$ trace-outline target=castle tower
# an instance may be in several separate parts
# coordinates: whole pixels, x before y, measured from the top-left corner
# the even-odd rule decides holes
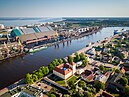
[[[68,65],[72,68],[73,72],[72,74],[74,75],[76,72],[76,64],[73,62]]]

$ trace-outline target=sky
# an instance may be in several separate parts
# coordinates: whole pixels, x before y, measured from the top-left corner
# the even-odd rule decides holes
[[[0,0],[0,17],[129,17],[129,0]]]

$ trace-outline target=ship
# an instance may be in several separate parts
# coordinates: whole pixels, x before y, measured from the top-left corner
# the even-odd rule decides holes
[[[36,47],[29,49],[29,53],[34,53],[44,49],[45,49],[49,48],[46,46],[42,46],[40,47]]]
[[[114,30],[114,35],[119,34],[121,34],[127,32],[127,30],[123,29],[119,30]]]

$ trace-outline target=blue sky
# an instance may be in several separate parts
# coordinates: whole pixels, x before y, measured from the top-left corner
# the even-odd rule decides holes
[[[83,17],[101,17],[116,16],[118,17],[129,16],[129,0],[0,0],[0,17],[68,17],[66,16],[73,17],[78,17],[76,16]]]

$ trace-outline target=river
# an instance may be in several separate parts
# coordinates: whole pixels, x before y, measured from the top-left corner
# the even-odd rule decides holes
[[[24,77],[26,73],[32,73],[32,71],[33,71],[41,67],[41,66],[45,66],[49,64],[53,59],[58,58],[62,58],[67,56],[83,48],[90,42],[97,42],[98,40],[102,40],[106,37],[114,36],[113,35],[113,31],[117,29],[121,29],[124,28],[129,30],[129,27],[106,27],[108,28],[104,28],[100,31],[94,34],[87,36],[86,36],[82,38],[73,40],[70,42],[60,43],[58,47],[52,46],[45,50],[40,51],[35,53],[32,55],[26,54],[28,55],[22,56],[18,56],[14,58],[6,60],[6,61],[0,63],[0,89],[1,89],[7,86]]]

